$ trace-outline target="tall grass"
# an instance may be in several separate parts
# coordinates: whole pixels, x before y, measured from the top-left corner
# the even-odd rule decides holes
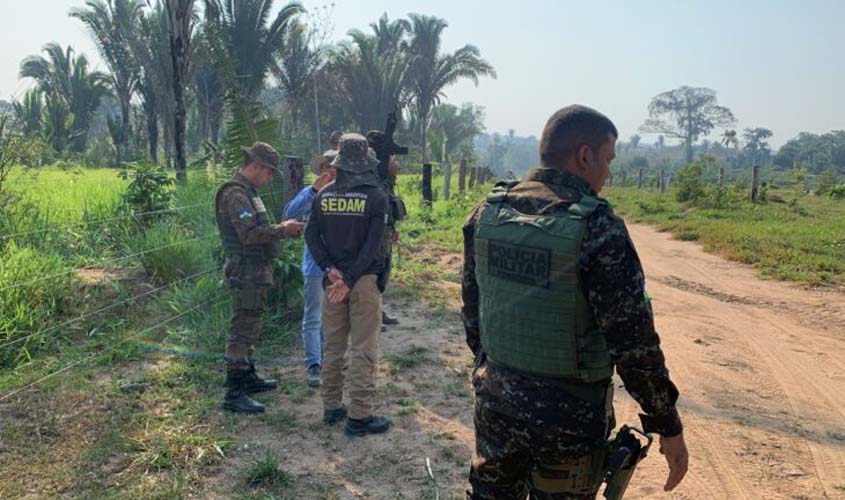
[[[123,203],[122,195],[128,183],[118,178],[118,171],[109,169],[21,170],[13,172],[11,187],[17,200],[0,220],[0,345],[21,340],[0,349],[0,366],[9,367],[31,361],[38,352],[47,348],[54,353],[68,337],[68,332],[90,331],[107,320],[116,328],[126,327],[122,318],[133,308],[158,297],[145,292],[218,267],[219,243],[211,214],[213,183],[203,174],[195,174],[185,186],[177,188],[173,210],[159,215],[151,225],[137,220]],[[81,283],[76,275],[83,268],[101,269],[108,280],[131,276],[148,284],[120,282]],[[45,335],[37,335],[41,332],[120,301],[125,301],[127,306],[108,310],[108,314],[95,315],[73,324],[72,330],[62,328]]]
[[[672,232],[676,238],[701,242],[706,250],[737,261],[753,265],[764,276],[816,285],[845,283],[845,202],[828,197],[808,195],[791,190],[769,191],[769,200],[778,199],[764,204],[753,204],[745,200],[747,193],[743,190],[733,190],[728,193],[728,199],[722,208],[701,207],[677,202],[671,190],[663,194],[653,190],[641,190],[634,188],[608,188],[603,194],[629,221],[655,224],[660,230]]]

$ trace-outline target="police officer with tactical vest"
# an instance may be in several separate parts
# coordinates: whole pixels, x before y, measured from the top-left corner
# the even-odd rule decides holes
[[[277,389],[277,381],[261,379],[255,372],[254,345],[259,335],[268,289],[273,283],[271,262],[281,254],[281,239],[300,236],[303,225],[293,219],[277,224],[270,224],[267,211],[257,191],[271,182],[274,173],[279,173],[280,155],[268,144],[258,142],[250,147],[244,147],[245,159],[243,166],[232,178],[219,187],[215,199],[215,217],[226,255],[224,268],[225,280],[232,297],[232,309],[231,328],[225,354],[227,366],[227,392],[222,406],[229,411],[244,413],[261,413],[265,407],[251,398],[249,394]]]
[[[612,375],[614,368],[644,413],[639,416],[646,432],[660,434],[660,450],[665,456],[669,469],[666,492],[678,485],[687,471],[688,455],[676,403],[679,394],[665,365],[640,262],[625,225],[598,194],[608,177],[618,132],[607,116],[585,106],[569,106],[554,113],[545,126],[540,145],[541,167],[528,172],[521,182],[499,183],[464,225],[463,315],[468,344],[477,357],[474,375],[476,452],[470,469],[470,499],[566,499],[594,499],[606,473],[609,434],[614,427]]]

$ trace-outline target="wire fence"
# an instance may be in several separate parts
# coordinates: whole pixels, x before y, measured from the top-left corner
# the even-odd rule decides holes
[[[81,221],[70,221],[60,225],[33,230],[0,235],[0,240],[4,240],[19,237],[45,233],[53,231],[68,230],[72,227],[81,226],[100,226],[110,222],[129,219],[135,219],[152,215],[174,212],[178,212],[201,207],[210,206],[212,202],[204,202],[197,204],[170,208],[147,212],[128,214],[123,216],[119,216],[91,221],[79,220]]]
[[[219,271],[223,267],[217,267],[181,279],[145,292],[114,303],[86,314],[52,326],[34,332],[30,331],[15,331],[19,333],[30,333],[28,335],[0,344],[0,350],[25,341],[61,329],[87,319],[89,319],[122,305],[127,305],[133,303],[141,298],[146,297],[188,282],[194,279]],[[7,334],[10,332],[0,332]]]
[[[63,331],[68,327],[97,317],[117,308],[131,305],[146,297],[150,297],[195,281],[221,270],[218,266],[113,302],[97,309],[40,329],[20,330],[12,329],[0,332],[6,339],[0,346],[0,353],[8,349],[27,345],[30,341]],[[214,308],[228,301],[228,297],[217,297],[180,312],[89,354],[79,354],[84,356],[9,392],[0,397],[0,402],[5,401],[51,379],[84,365],[101,356],[190,314],[210,307]],[[213,207],[213,199],[205,202],[152,211],[122,215],[94,220],[75,220],[39,228],[0,235],[0,243],[22,237],[66,232],[75,237],[78,228],[88,231],[98,228],[106,228],[121,221],[151,216]],[[216,231],[212,234],[181,240],[96,262],[96,266],[106,266],[138,258],[173,247],[217,237]],[[221,357],[210,354],[196,353],[187,350],[142,343],[139,347],[146,350],[201,359],[208,362],[221,361]],[[0,292],[36,285],[47,281],[61,279],[78,272],[76,267],[62,272],[28,280],[0,285]],[[272,199],[279,209],[284,208],[279,203],[281,193],[266,189],[259,192],[259,196]],[[272,365],[286,362],[279,360],[262,360],[262,364]],[[9,338],[15,334],[24,334],[18,338]],[[270,214],[278,219],[282,214]],[[213,210],[209,210],[209,216],[213,218]],[[43,370],[51,368],[48,363]]]
[[[137,339],[195,311],[208,307],[214,308],[228,301],[228,297],[221,300],[217,297],[172,316],[123,339],[96,352],[68,364],[63,367],[22,386],[0,397],[0,402],[7,400],[12,397],[52,378],[84,364],[102,355],[112,351],[125,344],[133,340]]]
[[[102,266],[145,255],[162,250],[186,243],[197,241],[205,240],[218,236],[215,234],[211,234],[205,236],[182,240],[165,245],[135,253],[99,262],[98,265]],[[63,277],[77,272],[76,268],[49,276],[37,278],[29,281],[10,284],[0,288],[0,292],[12,289],[35,284],[45,281]]]

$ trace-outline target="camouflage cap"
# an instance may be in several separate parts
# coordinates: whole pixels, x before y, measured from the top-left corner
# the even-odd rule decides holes
[[[370,149],[367,141],[365,137],[357,133],[343,134],[340,140],[339,151],[332,165],[339,169],[355,173],[362,173],[376,169],[379,163],[374,152]]]
[[[248,162],[255,162],[266,168],[280,173],[280,167],[281,163],[279,153],[271,146],[263,142],[256,142],[250,147],[243,146],[241,149],[245,154]]]

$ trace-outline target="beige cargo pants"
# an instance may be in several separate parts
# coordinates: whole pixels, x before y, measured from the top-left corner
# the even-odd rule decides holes
[[[361,277],[352,289],[347,302],[340,304],[331,304],[324,295],[323,306],[323,322],[324,348],[321,393],[325,410],[333,410],[339,408],[342,403],[345,377],[344,372],[345,357],[348,349],[349,355],[348,377],[349,417],[353,419],[365,419],[371,415],[374,406],[375,384],[382,316],[382,298],[377,286],[377,276],[369,274]]]

